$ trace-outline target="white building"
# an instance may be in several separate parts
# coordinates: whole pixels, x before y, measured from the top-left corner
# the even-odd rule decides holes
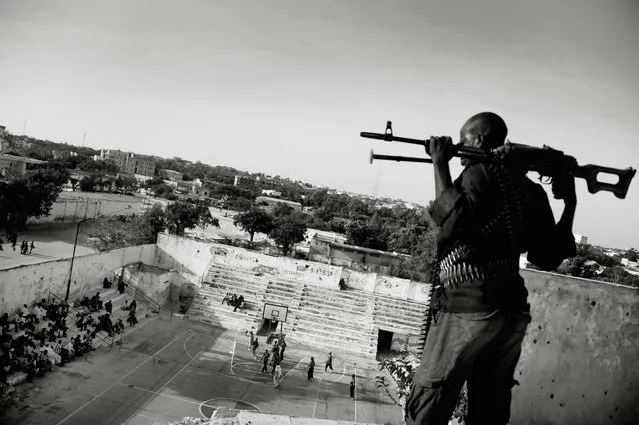
[[[587,244],[588,242],[588,237],[580,235],[574,234],[575,240],[576,243],[581,244]]]

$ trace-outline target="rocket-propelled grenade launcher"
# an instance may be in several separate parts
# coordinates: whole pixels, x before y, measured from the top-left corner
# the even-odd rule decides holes
[[[567,173],[575,177],[586,180],[588,191],[593,194],[602,191],[612,192],[617,198],[622,199],[626,197],[630,184],[636,173],[636,169],[631,168],[619,169],[589,164],[580,166],[575,158],[545,145],[541,148],[507,142],[501,153],[520,159],[526,165],[529,171],[537,172],[541,180],[547,177],[546,183],[551,182],[553,178]],[[399,142],[424,146],[428,149],[428,139],[423,140],[393,136],[392,122],[388,120],[385,134],[377,133],[361,132],[360,137],[381,140],[388,142]],[[495,155],[495,151],[487,151],[477,148],[465,147],[458,143],[455,147],[454,156],[478,161],[487,160]],[[403,162],[433,163],[431,159],[425,158],[375,154],[371,149],[370,154],[370,164],[375,160],[385,160]],[[614,184],[600,181],[596,179],[600,173],[618,176],[618,182]]]

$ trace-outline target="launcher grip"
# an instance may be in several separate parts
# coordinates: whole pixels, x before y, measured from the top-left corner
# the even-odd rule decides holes
[[[618,169],[589,164],[582,166],[577,166],[574,173],[575,177],[579,177],[586,180],[589,192],[594,194],[600,191],[608,191],[613,193],[618,199],[625,199],[631,182],[637,172],[634,168]],[[603,173],[617,176],[619,179],[616,184],[598,181],[597,177],[599,173]]]

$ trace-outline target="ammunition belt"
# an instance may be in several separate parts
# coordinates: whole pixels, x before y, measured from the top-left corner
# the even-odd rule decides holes
[[[519,264],[518,260],[495,260],[481,265],[466,263],[462,262],[446,266],[442,265],[439,275],[439,279],[442,285],[446,288],[475,280],[493,281],[497,281],[519,276]]]

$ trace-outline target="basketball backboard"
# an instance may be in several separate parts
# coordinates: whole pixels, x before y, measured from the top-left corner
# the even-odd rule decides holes
[[[276,320],[285,323],[287,320],[288,311],[288,307],[280,305],[269,303],[265,303],[263,310],[263,319]]]

